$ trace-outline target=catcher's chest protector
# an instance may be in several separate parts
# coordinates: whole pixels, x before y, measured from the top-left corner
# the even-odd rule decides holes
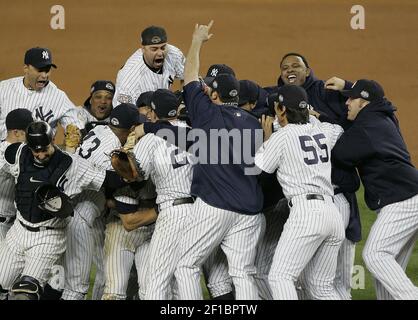
[[[25,220],[32,223],[37,223],[54,218],[55,217],[39,209],[35,195],[35,191],[42,183],[50,183],[55,185],[60,178],[68,169],[72,163],[72,157],[66,154],[57,149],[46,166],[42,167],[35,166],[32,153],[28,146],[24,146],[22,149],[19,160],[20,170],[16,186],[15,200],[17,208]]]

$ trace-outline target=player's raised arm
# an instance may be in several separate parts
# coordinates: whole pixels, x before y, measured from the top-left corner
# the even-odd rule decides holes
[[[200,64],[199,57],[200,49],[203,43],[211,38],[213,34],[209,33],[211,28],[213,24],[213,20],[211,20],[208,25],[202,25],[196,24],[192,39],[192,42],[187,55],[186,60],[184,74],[184,86],[193,81],[198,81],[198,76]]]

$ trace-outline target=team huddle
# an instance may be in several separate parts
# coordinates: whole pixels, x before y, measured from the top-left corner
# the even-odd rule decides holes
[[[204,78],[200,76],[200,52],[203,44],[212,37],[210,24],[196,25],[187,56],[168,42],[166,31],[162,27],[150,26],[141,32],[141,45],[118,72],[115,85],[111,80],[95,80],[83,106],[77,107],[49,78],[51,68],[56,68],[49,49],[36,47],[28,50],[24,58],[23,76],[0,81],[0,280],[0,300],[85,300],[89,291],[92,266],[96,269],[91,299],[101,300],[196,300],[203,299],[201,280],[202,276],[212,300],[350,300],[355,245],[362,237],[356,193],[362,181],[367,206],[378,213],[362,253],[366,266],[374,276],[377,299],[418,300],[418,288],[404,273],[418,236],[418,172],[412,163],[395,115],[396,110],[377,81],[361,79],[353,83],[336,77],[323,81],[316,78],[305,57],[297,53],[284,54],[276,86],[262,87],[252,80],[237,80],[234,69],[224,64],[212,64]],[[53,138],[59,124],[65,129],[64,145],[58,147]],[[182,90],[172,92],[173,81],[181,81]]]

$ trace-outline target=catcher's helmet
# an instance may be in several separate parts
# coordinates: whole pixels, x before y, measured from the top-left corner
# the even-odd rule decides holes
[[[63,219],[72,215],[73,215],[73,208],[71,199],[67,195],[62,192],[56,187],[50,184],[43,184],[36,189],[35,193],[39,208],[58,218]]]
[[[32,150],[37,151],[43,149],[49,145],[53,139],[53,134],[52,130],[50,126],[47,122],[43,121],[35,121],[28,126],[26,130],[26,140],[27,144]]]

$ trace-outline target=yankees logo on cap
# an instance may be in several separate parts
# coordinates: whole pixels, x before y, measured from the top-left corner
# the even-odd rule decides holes
[[[222,74],[222,73],[226,74],[230,74],[234,76],[235,76],[235,74],[232,68],[224,64],[213,64],[215,65],[211,65],[208,70],[205,79],[204,77],[204,82],[208,85],[210,86],[214,79],[218,74]]]
[[[52,67],[56,68],[56,65],[52,63],[52,55],[49,49],[45,48],[36,47],[28,50],[25,54],[24,60],[24,64],[29,65],[31,65],[38,69],[44,68],[47,67]]]

